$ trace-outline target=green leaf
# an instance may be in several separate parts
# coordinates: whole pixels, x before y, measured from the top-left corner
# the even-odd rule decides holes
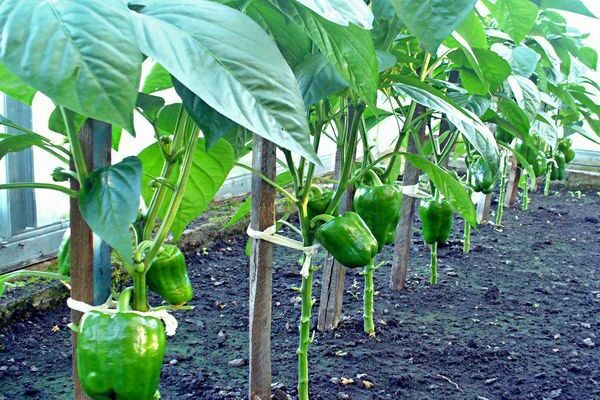
[[[538,8],[534,3],[529,0],[499,0],[494,4],[487,3],[488,7],[497,21],[500,28],[510,36],[516,44],[520,44],[534,26],[538,15]]]
[[[466,69],[461,70],[462,85],[472,94],[485,95],[489,92],[494,93],[510,75],[511,71],[511,67],[507,61],[497,54],[492,51],[485,49],[473,49],[473,53],[480,66],[486,85],[483,85],[479,76],[470,70]],[[464,52],[454,52],[449,56],[454,62],[461,66],[465,67],[471,65]]]
[[[367,104],[374,106],[379,82],[377,59],[373,41],[370,32],[355,25],[344,27],[328,21],[301,5],[288,0],[276,0],[277,4],[283,13],[306,32],[313,41],[318,49],[325,55],[351,87]]]
[[[530,121],[533,121],[537,116],[541,106],[541,96],[538,88],[532,81],[524,77],[520,76],[511,75],[507,81],[517,103],[526,113]]]
[[[488,47],[487,37],[481,19],[476,12],[471,11],[462,23],[455,31],[473,48],[487,49]],[[459,43],[452,37],[448,37],[445,42],[446,46],[452,48],[459,47]]]
[[[371,29],[373,22],[373,15],[366,3],[362,0],[294,0],[310,9],[325,19],[339,25],[347,26],[352,23],[366,29]]]
[[[381,50],[376,50],[376,54],[378,63],[378,72],[380,73],[385,71],[395,66],[397,62],[397,58],[392,54],[388,52]]]
[[[150,95],[143,92],[139,92],[136,104],[136,108],[151,124],[155,121],[161,109],[165,105],[165,101],[162,97]]]
[[[426,173],[435,186],[444,196],[448,201],[454,210],[458,212],[463,218],[473,226],[477,225],[475,208],[467,191],[460,182],[447,172],[428,160],[416,154],[405,153],[404,156],[414,167]]]
[[[268,33],[272,36],[283,56],[292,69],[295,69],[299,63],[303,61],[311,52],[312,48],[312,41],[302,29],[293,23],[268,0],[254,0],[249,3],[244,12],[254,20]]]
[[[0,137],[0,160],[4,157],[9,153],[15,152],[19,152],[27,149],[33,146],[43,146],[44,144],[42,137],[36,134],[23,133],[21,134],[12,135],[10,134],[2,134]]]
[[[478,0],[422,0],[418,1],[410,0],[391,0],[392,3],[396,10],[399,17],[404,21],[410,32],[417,37],[422,47],[431,54],[435,55],[440,45],[454,30],[458,28],[473,9]]]
[[[497,43],[492,45],[491,50],[499,55],[507,61],[510,65],[514,74],[529,78],[534,72],[541,57],[536,51],[526,46],[519,46],[511,49],[511,48],[502,44]]]
[[[519,106],[516,102],[508,99],[502,99],[498,101],[498,108],[503,117],[508,121],[525,136],[530,131],[531,125],[527,115],[525,113]]]
[[[174,241],[178,241],[187,225],[198,217],[205,211],[233,167],[236,160],[233,149],[227,141],[219,140],[209,151],[205,150],[204,140],[200,138],[195,152],[190,176],[185,193],[172,227]],[[150,185],[151,177],[160,176],[163,160],[158,145],[155,143],[144,149],[139,155],[143,167],[142,194],[144,200],[148,205],[153,193],[153,189]],[[171,196],[168,195],[164,206],[159,215],[163,216]],[[175,173],[169,180],[174,184],[178,177]]]
[[[552,69],[554,73],[555,79],[562,79],[562,76],[560,68],[561,60],[553,46],[545,37],[541,36],[532,36],[531,38],[536,42],[542,50],[545,57],[549,65]]]
[[[479,117],[481,118],[490,108],[491,104],[491,100],[489,98],[476,95],[471,95],[466,93],[450,92],[447,96],[452,99],[455,103],[461,107],[469,110]]]
[[[120,126],[112,124],[111,129],[111,146],[113,150],[118,151],[122,134],[122,129]]]
[[[541,8],[545,8],[562,10],[583,15],[590,17],[597,18],[597,16],[592,13],[581,0],[541,0]]]
[[[148,75],[146,77],[143,84],[142,91],[143,93],[150,94],[159,91],[168,89],[172,87],[173,85],[170,73],[161,65],[155,62]]]
[[[29,106],[31,106],[35,95],[37,91],[25,83],[17,76],[10,71],[5,65],[0,63],[0,90],[14,99],[19,101]]]
[[[320,53],[316,53],[309,56],[294,69],[294,70],[304,101],[306,107],[316,103],[320,100],[341,92],[349,87],[348,83],[342,78],[327,58]]]
[[[393,84],[394,89],[405,94],[418,103],[426,107],[439,112],[445,114],[448,120],[455,126],[483,157],[490,167],[499,165],[499,154],[496,142],[492,133],[489,129],[476,115],[462,108],[443,93],[425,83],[413,78],[402,76],[394,76],[395,85]]]
[[[301,95],[292,72],[273,41],[251,18],[232,8],[210,1],[182,0],[172,3],[159,0],[136,1],[138,13],[133,13],[138,42],[143,52],[161,64],[183,84],[218,112],[253,132],[270,140],[282,147],[301,154],[313,162],[320,163],[311,145],[307,120]]]
[[[579,50],[578,59],[592,70],[596,70],[598,66],[598,55],[597,51],[590,47],[581,47]]]
[[[0,3],[0,60],[27,84],[47,95],[57,103],[85,116],[121,125],[133,132],[132,111],[135,105],[141,72],[142,56],[138,49],[128,10],[121,1],[98,2],[56,1],[51,0],[5,0]]]
[[[202,131],[205,141],[207,150],[209,150],[223,137],[233,130],[237,130],[238,125],[215,110],[178,81],[174,78],[173,82],[176,92],[180,97],[187,112]]]
[[[128,157],[119,163],[99,169],[93,172],[84,183],[79,198],[79,206],[84,219],[91,229],[119,254],[123,261],[131,261],[132,253],[132,234],[129,226],[135,221],[139,208],[139,203],[141,184],[141,163],[137,157]]]
[[[62,114],[59,108],[55,106],[55,108],[50,115],[48,122],[48,129],[66,136],[67,132]],[[80,131],[87,118],[84,116],[67,109],[65,109],[66,113],[73,122],[76,130],[78,132]]]

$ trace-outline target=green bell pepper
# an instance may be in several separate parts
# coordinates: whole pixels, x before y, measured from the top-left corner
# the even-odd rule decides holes
[[[495,184],[496,178],[488,164],[480,157],[475,157],[473,161],[469,167],[469,173],[470,185],[474,191],[483,193],[488,194],[492,192]]]
[[[554,157],[556,164],[552,163],[551,178],[553,181],[557,180],[561,180],[565,179],[566,173],[566,161],[565,156],[562,152],[558,151]]]
[[[151,290],[158,294],[168,303],[174,305],[181,305],[191,300],[193,296],[193,288],[189,278],[185,258],[183,254],[176,245],[164,245],[164,251],[160,252],[152,263],[146,275],[147,283]]]
[[[70,276],[71,263],[70,262],[70,229],[67,229],[64,234],[58,251],[57,258],[57,265],[59,273],[66,276]]]
[[[328,215],[320,215],[314,218],[310,225],[314,227],[317,221],[325,221],[325,223],[318,227],[315,232],[315,238],[338,262],[347,267],[352,268],[360,268],[369,264],[378,251],[378,243],[367,225],[359,215],[353,212],[346,212],[345,214],[335,217]]]
[[[312,220],[316,216],[325,213],[334,196],[334,192],[328,188],[324,188],[314,185],[310,188],[309,199],[307,206],[307,212],[308,218]]]
[[[572,140],[568,138],[562,138],[558,143],[557,150],[563,153],[564,157],[565,157],[565,161],[567,164],[571,162],[572,162],[575,157],[575,152],[572,148]]]
[[[353,202],[354,211],[362,218],[378,242],[378,250],[381,251],[385,244],[393,242],[401,211],[403,197],[401,191],[392,185],[383,185],[378,177],[374,182],[377,186],[367,187],[361,187],[356,190]]]
[[[443,244],[448,240],[452,227],[452,221],[453,211],[449,203],[445,200],[437,200],[431,197],[430,199],[422,200],[419,207],[419,213],[422,223],[422,232],[424,240],[427,244]]]
[[[100,311],[90,311],[83,316],[78,328],[76,356],[79,380],[86,394],[94,400],[150,400],[154,398],[158,388],[166,342],[164,326],[160,320],[154,317],[140,315],[129,311],[129,302],[131,295],[131,288],[124,291],[119,300],[119,307],[116,314],[110,314]]]

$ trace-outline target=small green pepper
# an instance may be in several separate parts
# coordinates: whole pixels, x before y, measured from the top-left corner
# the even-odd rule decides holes
[[[154,398],[158,388],[166,342],[165,329],[161,321],[154,317],[140,315],[129,311],[129,303],[131,292],[130,288],[124,291],[120,298],[117,313],[111,314],[99,311],[90,311],[83,316],[78,328],[76,353],[78,377],[86,394],[94,400],[150,400]]]
[[[158,254],[152,263],[146,275],[148,285],[152,291],[158,294],[168,303],[174,305],[181,305],[191,300],[193,296],[193,288],[189,278],[184,255],[176,245],[164,245],[164,251]]]
[[[488,194],[492,192],[496,181],[496,177],[487,163],[480,157],[475,157],[475,158],[469,167],[469,173],[470,185],[474,191],[483,193]]]
[[[71,263],[70,262],[70,229],[67,229],[64,234],[58,251],[57,258],[57,265],[59,273],[66,276],[70,276]]]
[[[307,212],[309,219],[311,219],[318,215],[325,213],[334,196],[334,192],[328,188],[324,188],[314,185],[310,188],[309,199],[307,206]]]
[[[393,242],[402,207],[402,192],[393,185],[386,185],[382,184],[378,176],[374,175],[372,178],[375,186],[369,187],[361,187],[356,190],[353,203],[354,211],[361,216],[378,242],[378,248],[380,252],[384,245]]]
[[[452,221],[453,211],[449,203],[445,200],[436,200],[433,198],[422,200],[419,207],[419,213],[422,223],[422,233],[425,242],[429,244],[443,244],[448,240],[452,227]]]
[[[558,151],[554,157],[556,164],[552,163],[551,180],[561,180],[565,179],[566,173],[566,161],[565,156],[562,152]]]
[[[339,262],[343,265],[350,268],[360,268],[369,264],[378,251],[378,245],[377,241],[362,218],[357,214],[353,212],[346,212],[345,214],[335,217],[328,215],[320,215],[316,217],[310,222],[313,227],[317,221],[325,221],[325,223],[317,228],[315,234],[316,240]]]
[[[563,153],[565,158],[565,161],[567,164],[573,161],[575,157],[576,153],[575,152],[572,148],[572,140],[568,138],[562,138],[558,143],[557,150]]]

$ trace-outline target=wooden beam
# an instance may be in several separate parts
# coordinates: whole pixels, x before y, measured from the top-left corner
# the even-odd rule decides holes
[[[71,199],[70,208],[70,215],[71,237],[70,241],[71,267],[71,295],[73,299],[96,305],[104,303],[110,294],[111,280],[110,248],[101,242],[92,232],[83,219],[79,210],[78,199]],[[79,135],[89,172],[110,164],[111,156],[111,125],[93,120],[87,120]],[[89,400],[78,381],[76,356],[77,336],[73,332],[73,366],[74,400]],[[75,324],[79,323],[82,314],[72,310],[72,319]],[[78,182],[71,181],[71,188],[79,190]]]
[[[414,197],[404,196],[401,213],[401,217],[396,232],[396,236],[392,267],[390,277],[390,288],[393,290],[404,290],[406,285],[406,279],[410,254],[410,248],[412,240],[412,231],[417,201]],[[409,163],[405,163],[403,178],[403,186],[408,186],[415,185],[418,181],[420,174],[419,170]],[[412,136],[409,136],[407,153],[417,153],[417,148]],[[426,127],[424,123],[418,134],[419,141],[423,141],[425,134]],[[424,107],[418,105],[415,114],[416,118],[425,111]]]
[[[477,219],[479,223],[483,225],[488,223],[490,218],[490,213],[492,197],[491,194],[487,194],[477,205]]]
[[[249,328],[249,400],[266,400],[271,399],[271,385],[272,381],[271,362],[271,329],[273,244],[262,240],[252,239],[252,245],[250,264]],[[273,225],[275,221],[275,189],[255,174],[252,178],[252,198],[251,225],[252,229],[262,231]],[[276,145],[254,134],[252,168],[275,181],[276,169]]]
[[[516,200],[517,195],[519,186],[519,182],[521,175],[521,170],[518,165],[518,161],[514,155],[510,157],[510,169],[506,191],[505,203],[505,207],[509,208],[513,206]]]
[[[332,330],[336,328],[341,320],[345,284],[346,268],[338,262],[328,253],[324,262],[318,318],[317,325],[317,329],[322,332]],[[354,188],[349,188],[344,194],[340,202],[339,212],[343,213],[352,209],[352,202],[354,194]],[[334,179],[339,179],[342,167],[342,151],[338,149],[335,160]]]

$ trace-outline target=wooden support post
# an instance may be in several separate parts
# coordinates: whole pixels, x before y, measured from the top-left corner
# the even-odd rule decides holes
[[[479,223],[483,225],[488,223],[490,216],[491,203],[492,199],[491,194],[487,194],[482,200],[482,201],[477,204],[477,219]]]
[[[396,232],[396,236],[392,267],[390,277],[390,288],[393,290],[404,290],[406,283],[412,235],[412,230],[417,201],[414,197],[404,196],[402,207],[400,220]],[[403,186],[408,186],[415,185],[418,181],[421,172],[411,164],[405,163],[403,178]],[[412,136],[409,136],[407,153],[417,153],[417,148]],[[424,124],[418,135],[420,142],[424,139],[426,127]],[[416,118],[426,110],[419,105],[416,110],[415,114]]]
[[[71,199],[70,208],[70,217],[71,237],[70,241],[71,271],[71,295],[73,299],[96,305],[104,303],[110,294],[111,284],[111,273],[110,248],[95,237],[81,215],[79,208],[78,199]],[[79,136],[89,171],[111,164],[111,125],[99,121],[89,120],[84,124]],[[77,372],[76,352],[77,338],[76,333],[73,333],[73,366],[74,400],[85,400],[89,399],[84,393],[78,379]],[[75,324],[79,323],[81,316],[80,312],[72,311],[72,319]],[[79,190],[79,186],[77,182],[72,181],[70,186],[74,189]]]
[[[262,240],[252,239],[252,247],[250,261],[249,331],[249,400],[271,400],[271,384],[272,380],[271,363],[271,323],[272,301],[272,274],[273,244]],[[275,189],[255,174],[252,178],[252,200],[251,223],[252,229],[262,231],[273,225],[275,221]],[[276,145],[254,134],[253,155],[253,168],[269,178],[275,181],[276,169]]]
[[[514,156],[510,156],[510,169],[508,181],[506,191],[505,203],[505,207],[511,207],[514,205],[518,192],[519,182],[521,175],[521,170],[518,165],[518,160]]]
[[[341,319],[345,284],[346,268],[335,260],[330,254],[327,254],[324,263],[317,327],[320,332],[336,329]],[[348,188],[340,202],[339,212],[343,213],[352,209],[352,202],[354,194],[354,188]],[[338,179],[342,168],[342,152],[338,149],[335,160],[334,179]]]

